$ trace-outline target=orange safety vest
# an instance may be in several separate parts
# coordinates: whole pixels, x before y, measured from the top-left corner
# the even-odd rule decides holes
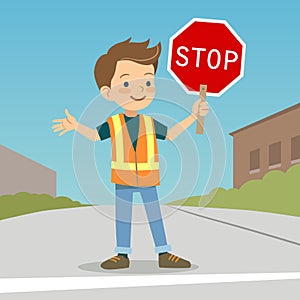
[[[160,180],[158,156],[157,143],[153,118],[149,116],[140,115],[139,129],[136,150],[134,150],[126,124],[124,114],[117,114],[107,119],[109,126],[111,139],[112,151],[111,176],[111,180],[113,183],[131,186],[137,186],[141,187],[150,186],[156,186],[160,184]]]

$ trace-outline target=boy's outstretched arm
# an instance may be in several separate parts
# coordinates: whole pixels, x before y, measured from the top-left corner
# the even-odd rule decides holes
[[[57,119],[53,120],[54,124],[55,122],[56,124],[52,126],[53,132],[59,132],[59,137],[69,131],[75,130],[87,138],[93,141],[101,140],[100,139],[99,135],[96,129],[93,129],[86,126],[77,122],[76,118],[71,115],[68,110],[69,109],[65,109],[66,118],[62,119]]]
[[[169,130],[168,131],[166,139],[170,140],[174,140],[177,137],[185,130],[197,120],[198,116],[199,116],[203,117],[207,115],[209,109],[208,104],[205,100],[200,98],[200,99],[196,101],[193,105],[192,109],[192,113],[186,118],[180,122],[178,123]]]

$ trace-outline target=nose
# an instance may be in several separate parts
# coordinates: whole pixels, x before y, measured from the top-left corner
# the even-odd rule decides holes
[[[139,91],[142,92],[144,91],[144,89],[143,85],[139,85]]]

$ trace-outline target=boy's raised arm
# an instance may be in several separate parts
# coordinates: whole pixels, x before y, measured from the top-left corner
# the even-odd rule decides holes
[[[186,118],[180,122],[175,125],[168,131],[166,139],[171,141],[175,139],[177,137],[190,126],[194,123],[195,120],[197,120],[198,116],[206,116],[209,110],[208,104],[200,95],[200,99],[196,101],[193,105],[192,109],[192,113]]]
[[[68,110],[69,109],[65,109],[66,118],[62,119],[56,119],[51,122],[57,123],[56,124],[52,126],[53,132],[59,132],[59,136],[63,135],[64,134],[69,131],[75,130],[81,134],[85,137],[93,141],[101,140],[100,139],[99,135],[96,129],[93,129],[86,126],[77,122],[76,118],[71,115]]]

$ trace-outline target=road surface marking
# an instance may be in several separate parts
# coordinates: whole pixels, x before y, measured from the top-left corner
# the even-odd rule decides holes
[[[220,223],[230,226],[245,230],[258,234],[262,235],[275,239],[288,243],[298,246],[300,246],[300,243],[296,241],[291,240],[278,236],[261,231],[243,226],[229,222],[218,219],[217,219],[199,214],[193,212],[187,211],[178,207],[170,206],[171,208],[196,216],[209,220]]]
[[[175,275],[166,275],[118,276],[76,277],[56,277],[34,278],[5,278],[0,279],[0,293],[13,293],[36,292],[56,291],[97,289],[112,288],[159,286],[182,285],[217,283],[251,282],[282,280],[289,280],[300,279],[300,272],[291,272],[287,273],[253,273],[231,274],[197,274]]]

